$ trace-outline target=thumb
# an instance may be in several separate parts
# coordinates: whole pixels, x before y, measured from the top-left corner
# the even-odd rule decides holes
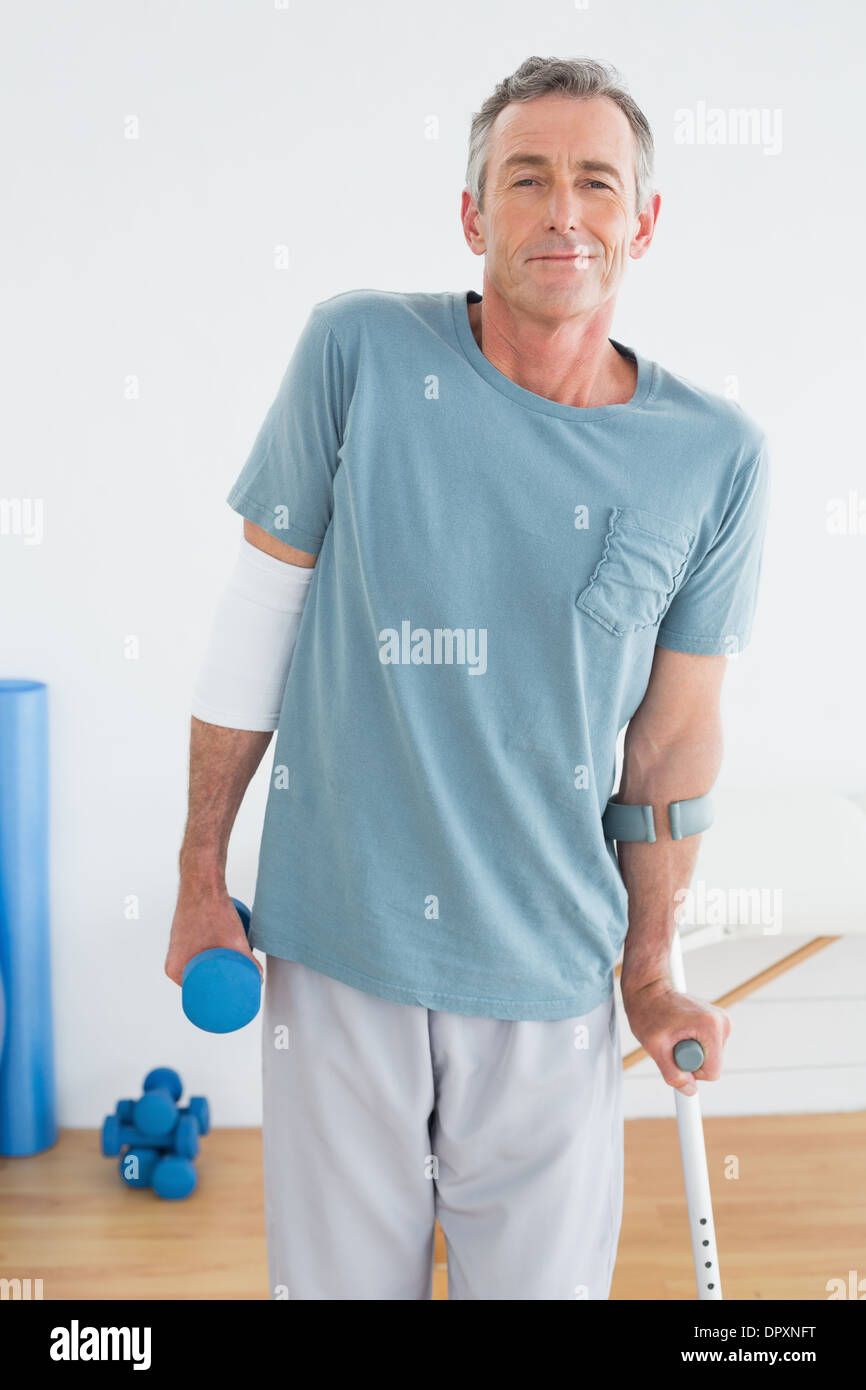
[[[672,1056],[672,1049],[666,1051],[664,1060],[656,1060],[664,1081],[670,1086],[685,1095],[692,1095],[697,1093],[697,1085],[693,1073],[678,1067]]]

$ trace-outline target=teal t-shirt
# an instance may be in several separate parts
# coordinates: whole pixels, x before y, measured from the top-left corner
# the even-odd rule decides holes
[[[766,434],[735,403],[706,391],[611,339],[638,367],[637,389],[628,403],[584,408],[559,404],[518,385],[488,362],[472,335],[466,304],[476,292],[404,293],[358,289],[315,303],[228,503],[275,538],[318,556],[296,640],[277,732],[252,913],[251,944],[386,999],[464,1014],[547,1021],[584,1014],[608,996],[627,927],[627,894],[600,817],[614,788],[617,738],[646,691],[655,644],[688,653],[737,653],[750,640],[770,488]]]

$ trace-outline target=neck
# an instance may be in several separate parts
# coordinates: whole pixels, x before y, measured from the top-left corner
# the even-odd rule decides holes
[[[626,403],[633,397],[637,382],[637,365],[613,348],[608,337],[615,301],[611,298],[589,314],[579,314],[566,319],[519,313],[495,291],[485,276],[482,302],[467,304],[470,325],[478,346],[494,367],[521,387],[561,404],[585,408]]]

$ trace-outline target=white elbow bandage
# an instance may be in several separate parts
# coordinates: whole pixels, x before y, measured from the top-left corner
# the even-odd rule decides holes
[[[242,537],[236,568],[218,605],[208,647],[194,690],[191,712],[200,720],[221,726],[254,731],[276,730],[297,633],[314,569],[297,566],[268,555]]]

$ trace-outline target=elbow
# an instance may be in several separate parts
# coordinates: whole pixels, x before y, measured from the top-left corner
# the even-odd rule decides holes
[[[628,802],[667,803],[708,794],[717,780],[724,753],[723,731],[720,716],[701,720],[699,725],[678,729],[675,733],[665,734],[635,725],[634,721],[628,726],[624,744],[623,765],[619,793],[620,799]]]

